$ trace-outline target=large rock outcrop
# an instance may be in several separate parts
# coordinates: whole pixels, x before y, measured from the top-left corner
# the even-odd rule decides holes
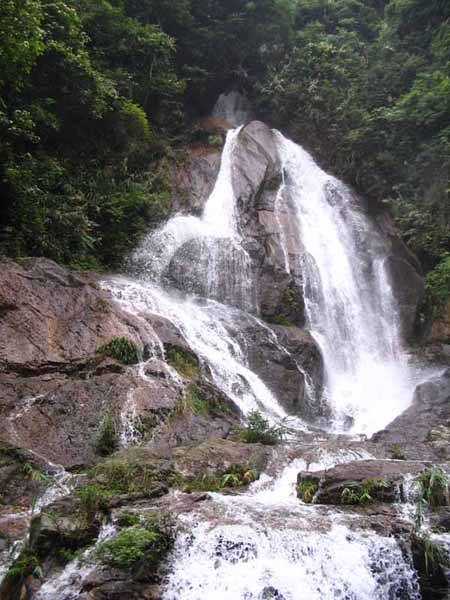
[[[411,341],[417,334],[417,313],[419,305],[423,298],[424,290],[424,279],[422,270],[418,260],[407,247],[401,239],[389,213],[384,212],[377,216],[377,221],[388,244],[388,257],[386,263],[390,276],[394,294],[400,308],[399,313],[403,338],[407,341]]]
[[[448,460],[450,456],[450,369],[446,369],[442,374],[427,381],[417,386],[411,406],[393,421],[386,429],[375,434],[371,440],[378,445],[385,447],[387,451],[394,446],[401,449],[403,454],[409,459]]]
[[[46,461],[74,469],[93,464],[99,459],[95,444],[105,416],[111,416],[118,434],[136,442],[151,434],[179,405],[191,378],[173,377],[161,353],[162,348],[190,352],[187,342],[172,323],[158,315],[148,314],[139,319],[123,311],[96,282],[94,278],[71,273],[49,260],[31,259],[20,265],[3,258],[0,270],[0,437],[4,443],[31,450]],[[142,353],[142,360],[147,361],[142,370],[96,353],[99,347],[120,336],[135,343]],[[199,424],[192,428],[193,437],[203,439],[210,435],[227,436],[240,417],[236,412],[234,417],[215,413],[209,420],[198,418]],[[194,374],[200,390],[205,389],[205,402],[221,393],[211,384],[204,381],[198,369]],[[191,441],[185,429],[181,442]]]

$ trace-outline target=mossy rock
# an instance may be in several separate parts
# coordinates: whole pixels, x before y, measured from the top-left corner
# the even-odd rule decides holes
[[[181,375],[190,379],[199,377],[200,372],[200,363],[198,357],[191,351],[172,344],[166,344],[165,349],[166,361],[171,366]]]

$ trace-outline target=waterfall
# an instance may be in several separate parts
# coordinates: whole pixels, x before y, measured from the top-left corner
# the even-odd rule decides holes
[[[277,146],[282,168],[282,184],[276,196],[274,215],[285,273],[302,272],[307,326],[323,353],[326,372],[324,395],[332,411],[333,431],[372,433],[388,424],[410,404],[416,381],[401,342],[398,309],[385,263],[388,252],[387,242],[361,208],[350,190],[320,169],[302,148],[277,133]],[[420,599],[417,578],[409,558],[395,539],[371,531],[363,517],[350,516],[333,508],[304,505],[295,496],[296,474],[308,466],[298,459],[276,467],[274,477],[265,474],[244,493],[234,496],[217,494],[180,519],[185,531],[178,536],[170,564],[170,572],[163,594],[164,600],[205,600],[211,598],[241,600],[305,600],[345,598],[352,600],[370,600],[396,598]],[[130,258],[131,277],[113,277],[103,282],[124,309],[145,320],[147,314],[156,314],[169,320],[181,332],[218,388],[234,401],[245,414],[257,407],[275,421],[288,417],[275,396],[248,364],[246,332],[249,327],[269,328],[258,319],[257,283],[239,223],[238,207],[233,188],[233,154],[241,132],[239,128],[228,133],[217,183],[200,217],[176,215],[157,231],[150,233]],[[370,458],[363,450],[323,455],[310,472],[348,461]],[[294,424],[300,429],[305,427],[299,418]]]
[[[302,256],[302,269],[305,278],[304,289],[309,329],[323,351],[326,370],[326,394],[328,402],[334,410],[334,424],[337,430],[350,423],[352,431],[371,434],[383,428],[408,407],[417,381],[402,347],[398,311],[385,263],[387,253],[386,244],[375,226],[361,209],[350,190],[343,184],[321,170],[305,150],[278,134],[279,146],[285,180],[283,188],[284,201],[293,203],[296,209],[297,225],[305,251]]]

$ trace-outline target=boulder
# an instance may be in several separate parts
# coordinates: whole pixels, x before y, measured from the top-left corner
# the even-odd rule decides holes
[[[450,369],[446,369],[441,375],[433,378],[417,386],[411,406],[394,420],[386,429],[375,434],[371,441],[387,450],[395,446],[400,448],[408,459],[445,460],[450,459],[450,447],[446,440],[447,430],[450,420]]]
[[[257,303],[262,317],[270,321],[281,317],[298,326],[303,326],[305,321],[302,279],[302,275],[300,267],[302,247],[295,225],[295,207],[288,195],[282,196],[282,173],[275,132],[259,121],[253,121],[241,130],[236,140],[232,158],[232,183],[238,209],[240,226],[244,246],[252,261],[252,269],[257,286]]]
[[[425,469],[427,465],[419,462],[387,460],[363,460],[339,465],[327,470],[315,472],[299,472],[297,480],[297,490],[299,498],[307,502],[336,505],[345,504],[366,504],[374,501],[391,503],[401,501],[406,499],[404,488],[405,476],[410,475],[416,476]]]
[[[234,311],[228,325],[230,337],[237,339],[245,351],[248,365],[264,382],[289,414],[296,415],[312,422],[327,416],[328,408],[321,402],[324,371],[323,360],[320,350],[314,339],[306,332],[296,327],[286,326],[268,325],[242,312]]]
[[[196,238],[187,242],[175,252],[163,277],[169,284],[186,293],[192,293],[219,301],[230,306],[234,306],[254,312],[257,305],[252,297],[252,275],[250,267],[249,257],[244,248],[224,238]]]
[[[257,444],[249,444],[212,438],[200,444],[175,448],[172,453],[172,458],[175,470],[187,478],[191,478],[201,475],[221,475],[232,472],[238,465],[245,470],[255,470],[260,474],[266,465],[270,454],[268,447]]]

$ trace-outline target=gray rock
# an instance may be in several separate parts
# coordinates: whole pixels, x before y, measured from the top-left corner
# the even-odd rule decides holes
[[[408,459],[447,460],[450,456],[450,448],[448,444],[436,444],[436,428],[447,424],[450,419],[450,369],[446,369],[443,374],[417,386],[411,406],[392,422],[386,429],[375,434],[372,438],[373,442],[388,449],[395,445],[400,447]]]
[[[403,486],[405,475],[417,475],[425,469],[427,465],[419,462],[384,460],[363,460],[339,465],[327,470],[315,472],[300,472],[297,479],[299,497],[307,501],[313,499],[314,503],[335,505],[344,504],[362,504],[373,501],[392,503],[406,499]],[[358,501],[357,497],[362,491],[367,491],[371,499],[367,498]],[[305,490],[310,487],[311,493],[305,497]],[[354,492],[357,496],[353,497],[345,491]]]

